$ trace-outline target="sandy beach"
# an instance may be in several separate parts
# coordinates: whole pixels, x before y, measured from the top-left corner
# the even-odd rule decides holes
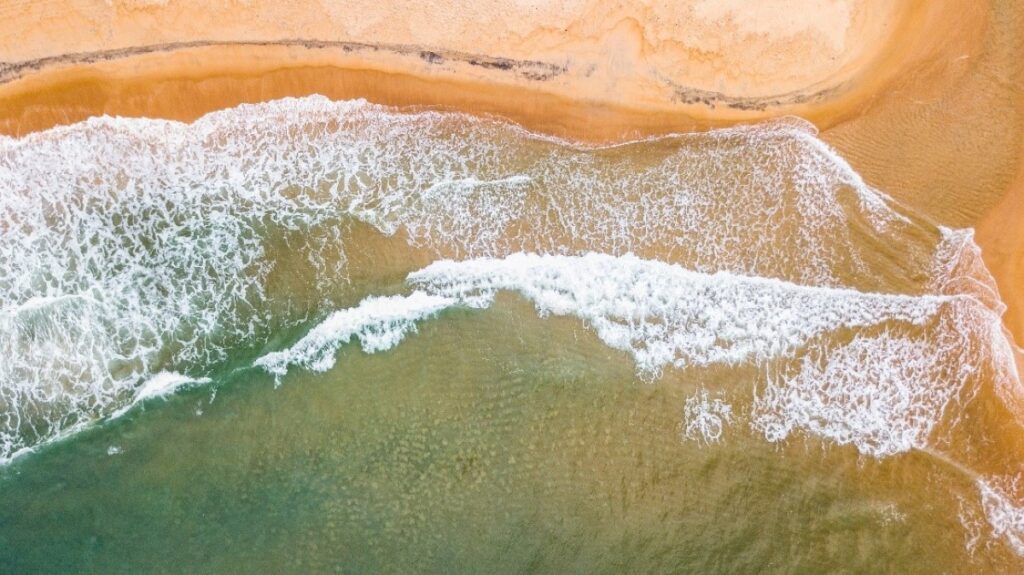
[[[0,414],[0,572],[698,572],[872,572],[1011,573],[1024,571],[1024,27],[1022,0],[445,0],[0,0]]]
[[[117,2],[6,2],[1,10],[10,31],[0,49],[0,132],[18,134],[100,113],[189,119],[234,103],[318,92],[334,98],[362,97],[392,105],[434,105],[507,116],[532,128],[592,140],[614,140],[641,134],[695,129],[788,114],[802,115],[825,127],[857,113],[877,92],[909,68],[956,47],[957,35],[975,36],[984,14],[977,10],[959,11],[956,29],[947,29],[953,2],[927,3],[775,1],[744,9],[738,2],[694,0],[667,7],[650,2],[571,2],[554,4],[504,1],[455,3],[427,13],[428,21],[400,21],[414,12],[400,2],[281,3]]]
[[[334,99],[362,98],[393,106],[453,109],[505,117],[534,130],[586,141],[614,141],[660,133],[698,130],[792,114],[811,120],[871,184],[949,225],[978,227],[984,253],[1008,304],[1007,325],[1024,340],[1024,290],[1019,289],[1022,252],[1019,225],[1022,116],[1021,9],[1010,2],[920,2],[775,0],[748,7],[732,0],[691,0],[668,7],[657,3],[581,1],[553,4],[524,1],[464,2],[423,14],[400,2],[245,2],[141,1],[105,2],[97,0],[32,2],[13,0],[0,5],[8,32],[0,45],[0,133],[18,135],[103,114],[188,120],[241,103],[318,93]]]

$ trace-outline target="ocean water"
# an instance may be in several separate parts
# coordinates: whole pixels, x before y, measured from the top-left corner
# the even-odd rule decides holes
[[[494,119],[309,97],[245,106],[208,115],[191,125],[157,120],[99,118],[0,143],[0,572],[923,572],[1014,572],[1024,569],[1024,389],[1013,358],[1020,352],[1001,326],[1002,303],[969,231],[943,227],[870,187],[800,119],[595,147],[543,137]]]

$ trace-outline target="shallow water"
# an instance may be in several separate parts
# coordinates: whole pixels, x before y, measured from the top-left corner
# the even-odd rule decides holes
[[[1024,567],[1024,488],[1021,478],[1021,383],[999,318],[1003,307],[968,231],[942,228],[870,188],[799,119],[593,149],[537,136],[502,123],[453,114],[400,112],[367,104],[308,98],[226,110],[189,126],[164,121],[100,119],[0,143],[0,456],[0,565],[9,571],[455,571],[946,572],[1011,571]]]

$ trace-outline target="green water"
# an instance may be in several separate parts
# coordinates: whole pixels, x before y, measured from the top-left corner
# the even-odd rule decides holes
[[[610,351],[575,319],[538,319],[525,302],[510,296],[488,311],[449,311],[391,352],[367,355],[354,346],[344,348],[334,369],[324,374],[296,373],[275,389],[272,378],[252,370],[220,375],[213,384],[149,402],[128,416],[2,468],[0,482],[0,566],[4,572],[188,573],[315,572],[589,572],[940,572],[959,564],[966,573],[1010,557],[968,557],[955,505],[935,505],[956,490],[959,478],[925,456],[914,454],[878,461],[813,440],[776,447],[739,428],[729,428],[723,442],[707,446],[680,438],[680,406],[693,390],[687,379],[744,391],[758,375],[747,370],[694,370],[647,385],[636,380],[628,355]]]
[[[453,114],[417,113],[314,97],[225,110],[190,125],[145,120],[105,119],[0,143],[0,573],[1012,573],[1024,571],[1024,390],[1012,365],[1013,347],[1000,327],[1001,302],[969,231],[944,228],[872,189],[799,119],[592,149],[544,138],[500,122]]]

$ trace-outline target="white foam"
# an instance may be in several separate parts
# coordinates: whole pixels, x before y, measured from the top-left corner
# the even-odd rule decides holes
[[[119,418],[132,408],[154,398],[166,397],[185,387],[193,385],[203,385],[211,382],[210,378],[194,378],[175,372],[163,371],[152,376],[136,389],[134,397],[131,403],[114,412],[109,419]]]
[[[339,290],[345,279],[344,233],[353,218],[390,235],[403,229],[411,244],[447,254],[500,257],[520,250],[574,255],[597,249],[617,256],[633,251],[668,258],[701,272],[727,271],[778,278],[810,285],[919,292],[930,288],[912,278],[926,277],[939,231],[896,211],[887,197],[869,187],[804,122],[792,120],[601,147],[573,146],[494,120],[437,112],[401,113],[361,101],[337,102],[313,97],[242,106],[208,115],[193,124],[144,119],[100,118],[18,138],[0,138],[0,352],[7,360],[0,368],[0,458],[129,405],[139,384],[160,371],[203,372],[224,359],[228,349],[265,340],[276,329],[304,319],[314,304],[273,290],[267,280],[277,264],[266,247],[285,236],[302,238],[286,258],[306,258],[317,272],[309,281],[327,295]],[[649,350],[616,340],[649,368],[671,361],[699,361],[702,354],[657,337],[652,323]],[[784,339],[726,336],[735,343],[707,351],[735,359],[790,346]],[[870,242],[902,245],[904,269],[875,273]],[[625,337],[617,322],[594,317],[596,329],[607,338]]]
[[[1000,297],[998,287],[993,277],[984,264],[980,248],[974,241],[974,229],[952,229],[940,226],[941,240],[935,249],[929,274],[930,282],[928,287],[930,292],[942,294],[970,294],[998,314],[1002,314],[1006,308]]]
[[[1024,506],[1014,504],[1006,492],[993,481],[979,478],[976,483],[980,493],[983,510],[995,538],[1003,538],[1018,555],[1024,556]],[[1016,481],[1012,481],[1013,487],[1017,487]]]
[[[302,321],[312,304],[273,290],[267,281],[276,264],[266,247],[289,234],[303,240],[281,257],[308,259],[322,293],[335,293],[345,280],[344,231],[354,218],[390,235],[402,231],[412,245],[475,260],[438,262],[410,276],[412,295],[375,298],[334,314],[291,348],[256,362],[279,377],[293,365],[322,371],[334,364],[337,348],[356,336],[367,353],[392,348],[425,319],[452,305],[487,306],[499,290],[517,291],[543,314],[570,315],[584,320],[607,345],[630,354],[644,377],[653,378],[666,367],[753,363],[770,367],[771,378],[756,395],[750,425],[772,441],[805,431],[878,457],[928,446],[954,398],[990,375],[1009,410],[1022,418],[1024,404],[1009,342],[998,321],[1003,306],[969,231],[941,229],[912,215],[866,184],[806,123],[796,119],[608,146],[582,146],[535,135],[499,121],[432,112],[405,114],[361,101],[336,102],[314,97],[238,107],[209,115],[190,125],[160,120],[100,118],[15,139],[0,136],[0,377],[0,462],[153,398],[202,381],[179,374],[208,371],[239,345],[258,344],[276,329]],[[684,428],[703,441],[715,441],[732,416],[730,405],[697,395],[684,408]],[[978,483],[989,522],[1021,553],[1022,513],[1000,489]],[[898,264],[888,263],[875,252],[899,245]],[[683,266],[639,259],[634,252]]]
[[[795,373],[780,375],[771,380],[755,400],[752,426],[771,441],[783,441],[796,430],[802,430],[842,445],[854,444],[861,453],[881,457],[927,446],[932,432],[950,401],[976,377],[976,370],[968,364],[957,364],[951,355],[957,345],[966,345],[968,341],[942,342],[943,329],[908,336],[886,331],[879,334],[856,336],[851,342],[818,350],[802,359]]]
[[[461,262],[441,261],[409,276],[409,282],[418,289],[478,305],[499,290],[514,290],[533,302],[541,314],[573,315],[586,321],[608,346],[631,353],[642,376],[654,377],[666,365],[679,368],[715,364],[772,363],[780,372],[755,399],[752,427],[776,442],[799,429],[842,444],[853,444],[864,454],[884,456],[926,446],[951,400],[965,390],[976,390],[985,381],[994,381],[998,390],[1019,395],[1019,382],[998,315],[972,296],[912,296],[863,293],[847,289],[801,286],[777,280],[738,276],[727,273],[701,274],[673,265],[626,256],[591,254],[579,257],[515,254],[501,260],[489,259]]]
[[[891,210],[801,123],[792,121],[616,146],[622,148],[675,144],[646,164],[598,155],[603,148],[571,147],[496,121],[439,113],[400,114],[362,101],[338,102],[312,97],[245,106],[210,114],[191,125],[159,120],[102,118],[0,142],[0,305],[6,313],[0,332],[0,352],[12,359],[0,368],[0,390],[6,409],[0,428],[4,454],[53,436],[77,422],[94,419],[130,401],[136,386],[161,369],[200,369],[221,359],[231,345],[265,337],[274,323],[288,324],[289,317],[265,318],[266,308],[282,297],[266,291],[265,281],[274,265],[264,250],[269,235],[301,230],[307,244],[304,254],[321,273],[315,281],[328,293],[344,275],[344,258],[324,261],[324,253],[338,252],[344,217],[360,219],[389,234],[404,229],[413,244],[469,255],[499,255],[522,248],[566,252],[597,248],[617,253],[667,245],[700,269],[730,269],[819,283],[834,282],[846,264],[831,262],[835,253],[856,254],[838,197],[850,185],[876,221],[897,221]],[[796,266],[777,245],[798,239],[801,261]],[[744,210],[733,210],[737,189],[744,190]]]
[[[731,406],[720,398],[712,399],[706,389],[702,389],[686,400],[683,412],[683,424],[682,435],[686,440],[701,442],[708,444],[719,442],[724,434],[725,429],[733,420],[733,411]]]
[[[872,223],[871,233],[912,242],[900,232],[913,225],[893,209],[884,195],[870,187],[803,122],[792,119],[701,134],[680,135],[614,146],[635,156],[600,154],[605,148],[558,145],[507,124],[455,114],[400,114],[362,101],[332,102],[318,96],[237,107],[208,115],[191,125],[158,120],[99,118],[0,144],[0,164],[9,168],[13,191],[55,190],[56,207],[69,190],[92,196],[125,195],[159,191],[167,203],[177,204],[179,192],[201,190],[207,201],[227,193],[236,204],[278,221],[321,221],[345,214],[360,217],[388,234],[406,228],[413,242],[473,256],[496,256],[517,251],[595,250],[618,254],[672,245],[683,262],[700,271],[727,270],[833,286],[867,264],[850,220],[866,219]]]
[[[408,333],[416,330],[415,322],[432,316],[444,309],[456,304],[454,300],[417,291],[408,296],[371,297],[364,299],[357,307],[334,312],[288,350],[270,353],[257,360],[254,364],[279,377],[287,373],[289,366],[293,365],[320,372],[327,371],[335,365],[335,355],[338,349],[354,337],[359,338],[364,352],[373,353],[387,350],[398,344]]]
[[[791,354],[828,330],[871,326],[891,321],[921,325],[933,318],[941,306],[954,300],[949,297],[866,294],[852,290],[801,286],[777,280],[739,276],[724,272],[705,274],[688,270],[679,266],[637,258],[593,253],[582,256],[559,256],[516,253],[503,259],[488,258],[466,261],[438,261],[408,277],[409,284],[427,292],[467,302],[491,299],[497,290],[514,290],[533,302],[541,314],[574,315],[586,321],[608,346],[631,353],[641,373],[654,374],[669,364],[678,367],[716,363],[735,364]]]
[[[570,315],[584,320],[607,346],[630,353],[641,376],[652,380],[665,367],[755,364],[772,367],[774,375],[754,398],[750,426],[771,441],[781,441],[800,430],[878,457],[929,447],[934,431],[951,401],[965,390],[976,389],[985,379],[1008,380],[1013,376],[992,351],[991,331],[1000,318],[971,296],[913,296],[863,293],[845,289],[802,286],[772,279],[694,272],[675,265],[624,255],[555,256],[519,253],[503,258],[436,262],[408,276],[407,281],[415,290],[409,297],[369,298],[355,308],[336,312],[291,349],[269,355],[256,363],[281,376],[292,363],[320,371],[333,367],[336,349],[356,334],[367,352],[392,348],[420,320],[450,306],[487,307],[499,290],[515,291],[533,303],[541,315]],[[703,395],[686,404],[686,432],[710,441],[721,434],[713,428],[729,421],[732,411]]]
[[[163,371],[151,377],[136,390],[134,402],[137,403],[156,397],[162,397],[173,393],[182,386],[189,384],[200,384],[209,382],[209,378],[194,379],[179,373]]]

